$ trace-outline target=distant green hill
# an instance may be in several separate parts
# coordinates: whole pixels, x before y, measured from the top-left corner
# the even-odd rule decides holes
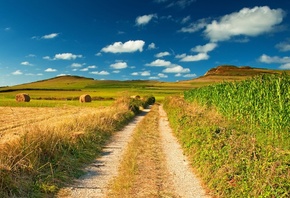
[[[243,80],[250,77],[257,75],[266,74],[280,74],[284,71],[290,75],[290,70],[270,70],[266,69],[254,68],[247,66],[239,67],[231,65],[222,65],[215,68],[210,69],[205,75],[194,79],[184,81],[176,82],[165,82],[146,80],[132,80],[126,81],[104,80],[96,80],[92,78],[83,77],[79,76],[61,76],[43,80],[9,87],[0,87],[0,92],[18,91],[25,90],[36,90],[75,91],[98,89],[118,88],[129,89],[140,89],[144,88],[149,89],[173,89],[182,90],[203,86],[214,83],[225,81],[230,81]]]
[[[290,75],[290,70],[271,70],[267,69],[255,68],[248,66],[243,66],[239,67],[231,65],[223,65],[216,67],[209,70],[204,74],[206,75],[190,80],[186,81],[186,82],[191,84],[195,87],[203,86],[215,83],[226,81],[238,81],[247,79],[257,75],[268,74],[281,74],[284,72]]]

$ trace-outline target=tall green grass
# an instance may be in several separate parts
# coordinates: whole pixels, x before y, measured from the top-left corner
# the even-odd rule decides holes
[[[263,140],[269,137],[263,134],[264,130],[260,128],[254,128],[246,123],[232,119],[227,118],[218,113],[214,107],[203,106],[195,102],[190,103],[183,98],[179,97],[168,97],[164,103],[164,107],[168,115],[170,124],[179,141],[182,145],[185,152],[190,158],[194,168],[214,197],[230,197],[234,198],[239,197],[277,197],[285,198],[290,196],[290,150],[286,148],[282,149],[281,146],[275,146],[270,142]],[[289,143],[289,137],[283,141]]]
[[[254,77],[254,78],[239,82],[227,82],[191,90],[184,93],[184,96],[187,101],[195,101],[203,105],[212,106],[216,107],[218,111],[227,117],[236,119],[243,124],[249,125],[253,130],[257,127],[263,129],[263,133],[267,136],[267,143],[271,143],[277,146],[282,146],[289,149],[290,147],[289,141],[290,121],[290,76],[285,73],[281,75],[265,75]]]

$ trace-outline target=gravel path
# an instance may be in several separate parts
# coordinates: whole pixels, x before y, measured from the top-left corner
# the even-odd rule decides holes
[[[74,182],[74,185],[63,189],[59,192],[57,197],[66,198],[92,198],[105,197],[107,190],[107,186],[110,180],[117,176],[118,172],[118,168],[122,156],[136,126],[144,117],[149,110],[150,109],[145,109],[142,113],[135,117],[133,121],[128,124],[123,130],[116,133],[113,137],[110,143],[105,146],[102,153],[100,158],[96,159],[94,163],[93,163],[85,169],[86,174]]]
[[[144,117],[144,116],[149,110],[145,109],[143,113],[135,118],[134,120],[121,131],[116,133],[113,137],[111,142],[105,147],[100,158],[96,159],[94,163],[89,166],[85,169],[86,173],[85,175],[74,182],[74,185],[61,190],[56,197],[63,198],[94,198],[105,197],[108,191],[108,184],[118,173],[118,169],[120,162],[136,126]],[[159,110],[160,115],[159,126],[161,137],[160,144],[162,144],[163,152],[165,153],[167,166],[171,178],[167,178],[173,181],[173,188],[178,196],[184,198],[198,198],[209,197],[201,186],[199,182],[190,169],[189,164],[176,138],[172,135],[172,131],[169,125],[166,113],[160,105]]]
[[[176,192],[180,197],[185,198],[194,198],[211,197],[206,194],[201,185],[199,181],[194,175],[189,167],[189,163],[187,159],[183,154],[181,147],[177,141],[177,140],[172,134],[172,129],[170,128],[166,112],[163,109],[161,105],[159,108],[160,117],[159,127],[161,134],[163,150],[166,156],[168,168],[173,179]]]

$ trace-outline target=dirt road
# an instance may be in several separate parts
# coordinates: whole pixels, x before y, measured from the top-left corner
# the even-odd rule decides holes
[[[121,131],[117,132],[108,145],[104,148],[102,156],[94,161],[95,162],[86,168],[86,174],[82,177],[75,181],[73,185],[61,190],[56,197],[67,197],[77,198],[84,197],[89,198],[104,197],[108,197],[108,191],[111,187],[107,185],[118,175],[118,168],[122,160],[122,156],[131,140],[133,132],[136,127],[150,110],[144,110],[144,112],[138,116],[127,126]],[[158,131],[160,139],[158,142],[166,159],[162,162],[167,165],[163,172],[167,171],[166,176],[172,182],[168,182],[171,184],[170,189],[174,189],[173,195],[168,197],[182,197],[186,198],[203,197],[208,197],[199,182],[190,169],[189,164],[180,147],[177,141],[173,135],[168,123],[167,116],[161,105],[158,110],[159,114],[159,131]],[[156,197],[155,195],[150,197]]]

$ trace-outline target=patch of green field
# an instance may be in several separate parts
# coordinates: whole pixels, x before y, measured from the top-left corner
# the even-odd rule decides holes
[[[155,81],[108,81],[110,80],[105,81],[95,80],[87,78],[72,76],[63,76],[27,84],[20,85],[9,87],[4,87],[0,88],[0,106],[54,106],[69,105],[80,106],[78,105],[92,106],[102,104],[108,105],[117,98],[123,96],[140,95],[141,97],[150,95],[154,95],[157,101],[162,101],[166,96],[175,95],[182,95],[185,90],[192,88],[191,84],[185,84],[167,83]],[[25,93],[29,94],[31,101],[28,103],[20,103],[16,102],[15,97],[18,93]],[[84,94],[88,94],[92,97],[93,101],[92,103],[83,104],[79,104],[78,97]]]

